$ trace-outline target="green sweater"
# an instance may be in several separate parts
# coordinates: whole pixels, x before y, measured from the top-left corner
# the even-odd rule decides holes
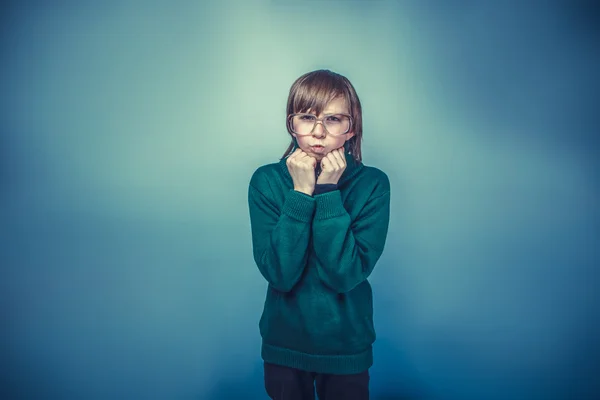
[[[254,259],[268,286],[264,308],[259,325],[262,341],[262,359],[267,362],[318,373],[343,374],[359,373],[371,367],[373,362],[372,345],[376,337],[373,324],[372,288],[367,280],[383,251],[388,230],[390,206],[390,186],[388,176],[379,169],[366,166],[346,154],[347,166],[338,184],[338,189],[317,195],[313,197],[293,190],[293,183],[286,165],[286,159],[260,167],[253,174],[250,182],[248,196]]]

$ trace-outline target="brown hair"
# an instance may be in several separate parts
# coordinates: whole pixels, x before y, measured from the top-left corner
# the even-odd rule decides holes
[[[356,161],[362,161],[361,147],[362,135],[362,110],[360,101],[352,84],[346,77],[328,70],[317,70],[305,74],[298,78],[293,84],[290,89],[287,105],[287,113],[286,117],[294,113],[307,112],[309,109],[319,116],[327,104],[334,99],[340,97],[344,98],[349,108],[349,112],[353,120],[352,130],[355,135],[345,143],[346,148]],[[286,124],[288,132],[292,138],[291,144],[290,144],[282,157],[282,159],[289,155],[295,147],[296,142],[286,118]]]

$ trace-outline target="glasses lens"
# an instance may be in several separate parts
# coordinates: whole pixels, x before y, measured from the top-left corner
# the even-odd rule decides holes
[[[333,135],[341,135],[347,133],[350,127],[350,119],[345,115],[341,115],[331,115],[326,117],[324,121],[325,126],[328,132]]]
[[[315,115],[305,114],[297,114],[292,119],[292,131],[298,134],[305,135],[310,134],[314,127],[316,119]]]
[[[332,135],[341,135],[347,133],[350,128],[350,118],[345,115],[337,114],[335,115],[330,115],[324,118],[323,123],[328,133]],[[313,114],[299,114],[292,117],[291,123],[292,131],[297,134],[306,135],[311,134],[315,126],[316,118]]]

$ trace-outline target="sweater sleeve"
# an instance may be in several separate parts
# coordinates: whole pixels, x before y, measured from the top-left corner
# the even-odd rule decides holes
[[[311,223],[315,208],[315,202],[314,198],[293,190],[288,191],[280,211],[268,197],[251,184],[248,195],[253,253],[254,259],[262,275],[274,289],[284,292],[289,292],[299,280],[307,262]]]
[[[390,205],[390,197],[389,182],[386,176],[383,185],[383,189],[369,199],[354,222],[344,207],[340,191],[333,191],[315,197],[316,211],[313,226],[314,247],[317,260],[317,271],[320,278],[325,284],[338,293],[348,292],[368,278],[372,272],[384,249],[389,225]]]

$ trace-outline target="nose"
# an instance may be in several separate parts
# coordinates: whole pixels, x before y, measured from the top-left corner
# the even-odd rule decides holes
[[[325,132],[324,126],[322,122],[323,121],[317,121],[313,130],[313,136],[320,137],[324,136]]]

